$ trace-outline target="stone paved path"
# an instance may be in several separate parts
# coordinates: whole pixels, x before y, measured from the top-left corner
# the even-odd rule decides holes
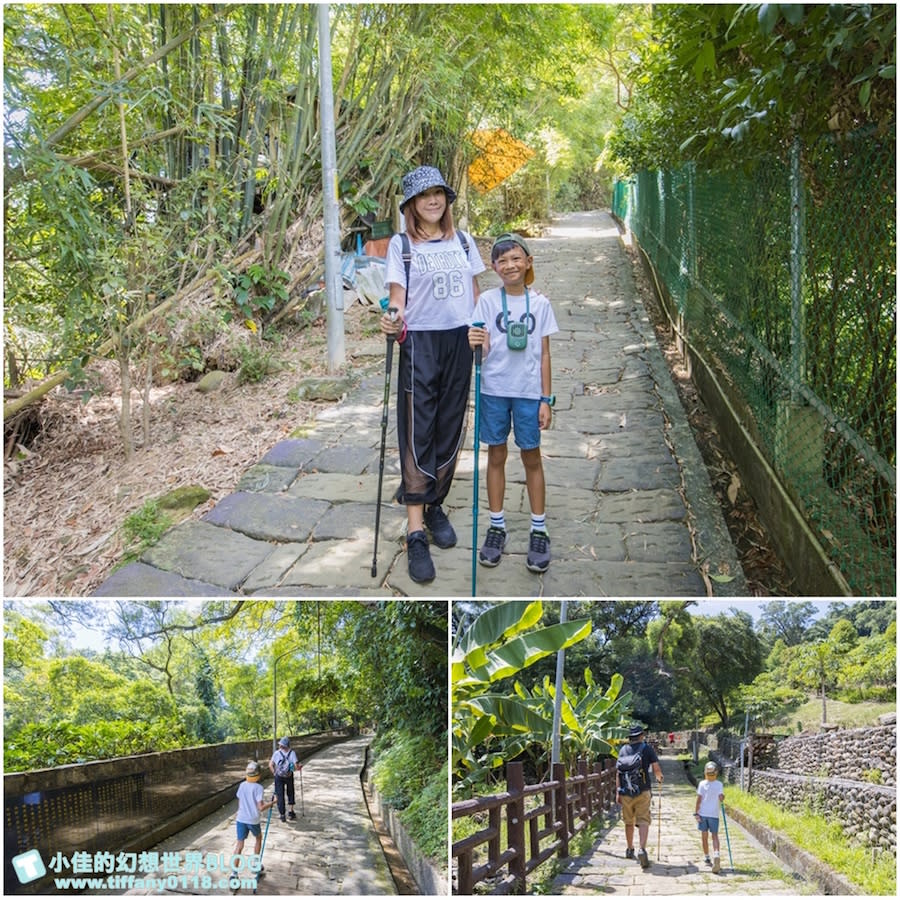
[[[359,777],[364,760],[365,748],[372,738],[362,737],[333,745],[308,759],[303,766],[303,801],[301,805],[300,780],[295,775],[296,819],[281,823],[274,808],[264,850],[265,876],[259,881],[258,895],[354,896],[389,895],[397,893],[363,798]],[[236,800],[152,849],[160,853],[178,854],[183,861],[189,851],[229,862],[235,841]],[[223,873],[218,863],[189,871],[183,865],[175,877],[186,879],[166,894],[179,893],[230,897],[231,891],[218,885]],[[132,890],[131,895],[157,895],[159,890]],[[266,800],[271,796],[272,781],[264,783]],[[245,844],[245,854],[253,851],[252,835]],[[213,886],[203,888],[204,875],[210,878]],[[240,895],[251,895],[249,887],[239,890]]]
[[[553,427],[542,436],[553,563],[540,577],[524,568],[530,517],[522,465],[513,446],[509,458],[505,507],[510,536],[503,562],[496,569],[477,568],[478,596],[742,596],[748,590],[701,459],[633,279],[632,262],[608,213],[574,213],[556,222],[548,237],[532,240],[537,284],[552,300],[561,331],[550,340],[556,398]],[[417,585],[408,578],[404,541],[405,511],[390,500],[399,483],[392,395],[376,579],[371,576],[384,377],[384,341],[377,337],[358,353],[362,381],[342,402],[322,413],[298,438],[276,444],[202,520],[189,520],[174,527],[141,560],[117,571],[95,591],[104,596],[187,596],[220,595],[294,596],[470,596],[472,586],[473,454],[471,420],[453,488],[445,504],[459,538],[456,548],[432,551],[438,576],[431,585]],[[479,451],[479,546],[487,529],[486,447]],[[481,279],[483,288],[495,282],[490,271]]]
[[[663,756],[661,761],[664,777],[660,818],[659,793],[655,791],[652,802],[652,821],[647,848],[652,865],[643,870],[637,862],[624,859],[626,845],[624,824],[621,819],[583,856],[571,858],[563,871],[553,882],[552,893],[559,895],[613,894],[642,895],[679,895],[698,894],[737,895],[812,895],[820,892],[816,886],[802,880],[731,819],[727,819],[734,869],[730,866],[725,832],[720,819],[721,871],[715,875],[704,861],[700,836],[693,818],[697,790],[687,780],[681,763],[674,758]],[[635,845],[637,849],[637,832],[635,828]]]

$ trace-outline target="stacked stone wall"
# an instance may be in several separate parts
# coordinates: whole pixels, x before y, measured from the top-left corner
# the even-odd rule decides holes
[[[778,742],[763,764],[754,758],[752,772],[744,771],[745,785],[755,794],[786,809],[799,812],[810,810],[840,824],[846,836],[871,848],[896,854],[896,724],[875,727],[833,731],[815,735],[790,737]],[[732,735],[720,734],[718,744],[719,750],[709,754],[722,768],[722,780],[731,783],[740,782],[740,739]]]
[[[886,726],[835,731],[809,736],[789,737],[777,744],[774,767],[797,775],[811,775],[896,786],[896,725]]]
[[[759,769],[752,772],[751,793],[792,811],[808,811],[840,824],[846,836],[870,847],[896,854],[896,788],[830,778],[806,777],[772,769]]]

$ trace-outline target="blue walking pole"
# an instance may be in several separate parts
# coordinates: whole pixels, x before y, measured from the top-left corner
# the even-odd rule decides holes
[[[724,804],[722,804],[721,808],[724,828],[725,830],[726,839],[729,857],[729,861],[732,874],[734,874],[734,869],[731,849]]]
[[[477,567],[478,539],[479,476],[480,420],[480,387],[482,356],[482,345],[477,345],[474,352],[475,368],[475,401],[474,424],[474,473],[473,522],[472,555],[471,596],[476,597]],[[484,322],[474,322],[473,327],[484,328]]]

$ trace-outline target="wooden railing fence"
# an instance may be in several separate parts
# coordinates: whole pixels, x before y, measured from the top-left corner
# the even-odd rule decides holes
[[[615,805],[615,770],[613,760],[594,764],[589,772],[586,760],[577,763],[577,774],[567,779],[564,764],[553,765],[551,781],[525,786],[522,762],[507,763],[507,790],[503,793],[452,803],[452,818],[477,817],[481,822],[487,812],[487,827],[452,844],[452,856],[457,862],[457,876],[454,894],[470,895],[478,882],[494,880],[492,893],[517,893],[525,890],[527,875],[554,854],[562,858],[568,857],[570,839]],[[527,797],[543,797],[543,802],[526,811]],[[506,847],[502,848],[502,812],[506,810]],[[481,861],[484,855],[483,845],[487,845],[487,860]],[[550,837],[554,838],[541,848],[541,842]]]

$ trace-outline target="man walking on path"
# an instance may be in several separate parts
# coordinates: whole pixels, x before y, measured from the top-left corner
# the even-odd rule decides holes
[[[624,857],[638,860],[642,868],[649,868],[650,862],[646,848],[651,820],[651,786],[649,774],[651,767],[659,785],[663,783],[663,775],[656,752],[644,739],[644,727],[635,724],[629,731],[629,743],[620,748],[616,767],[617,791],[617,801],[622,807],[627,847]],[[635,823],[638,827],[640,847],[636,858],[633,844]]]
[[[666,799],[662,809],[662,828],[667,833],[660,857],[650,868],[643,869],[623,857],[620,849],[625,838],[625,824],[621,818],[614,819],[584,854],[565,859],[563,871],[553,879],[549,892],[554,895],[582,895],[594,893],[633,895],[663,895],[716,894],[790,896],[819,892],[808,883],[798,879],[789,867],[747,834],[739,825],[731,823],[730,839],[737,865],[734,873],[724,870],[714,875],[704,863],[693,814],[696,801],[696,788],[687,780],[682,762],[673,756],[665,755],[659,761],[665,778]]]

